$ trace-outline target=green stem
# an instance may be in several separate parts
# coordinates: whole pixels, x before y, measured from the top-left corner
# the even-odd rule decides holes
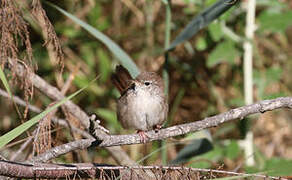
[[[161,0],[164,2],[166,10],[166,14],[165,31],[165,38],[164,49],[168,49],[170,42],[171,23],[171,13],[170,0]],[[169,89],[169,76],[167,71],[168,63],[168,52],[166,52],[165,57],[165,63],[163,71],[163,76],[165,87],[165,94],[168,95]],[[162,160],[162,164],[165,165],[167,164],[167,148],[162,148],[161,156]],[[162,141],[161,147],[165,147],[167,146],[167,142],[166,141]]]

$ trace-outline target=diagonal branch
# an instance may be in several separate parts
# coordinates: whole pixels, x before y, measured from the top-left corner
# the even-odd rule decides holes
[[[292,108],[292,97],[282,97],[277,99],[267,100],[261,101],[257,103],[233,109],[224,113],[203,119],[203,120],[190,123],[183,124],[162,129],[157,132],[153,131],[149,131],[145,133],[147,137],[147,142],[152,141],[165,139],[171,137],[182,135],[200,130],[217,126],[221,124],[232,120],[241,119],[249,115],[261,113],[281,108]],[[39,162],[39,159],[43,159],[48,160],[54,158],[71,151],[76,149],[80,149],[87,148],[91,146],[105,147],[125,145],[136,144],[142,143],[139,134],[130,134],[128,135],[110,135],[101,141],[90,138],[91,139],[85,139],[79,140],[72,142],[53,148],[38,156],[31,160],[35,162]]]

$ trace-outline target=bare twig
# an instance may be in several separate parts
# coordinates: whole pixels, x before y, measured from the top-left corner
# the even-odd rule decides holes
[[[145,132],[148,141],[160,140],[189,133],[207,128],[214,127],[225,122],[237,119],[241,119],[249,115],[253,114],[262,113],[273,110],[281,108],[292,108],[292,97],[283,97],[270,100],[265,100],[254,104],[241,107],[233,109],[224,113],[211,117],[206,118],[203,120],[170,127],[159,130],[158,132],[152,131]],[[72,151],[76,149],[81,149],[86,148],[90,146],[95,146],[104,147],[126,145],[133,144],[137,144],[141,143],[140,135],[136,134],[131,134],[127,135],[111,135],[101,141],[94,139],[85,139],[79,140],[72,142],[53,148],[33,159],[32,161],[37,162],[41,159],[44,161],[57,157],[68,152]]]
[[[169,177],[166,179],[176,179],[178,175],[180,177],[184,176],[193,177],[198,173],[206,173],[205,178],[211,175],[215,177],[220,175],[229,176],[257,177],[262,178],[276,179],[287,180],[283,177],[277,177],[260,174],[255,174],[239,173],[230,171],[209,169],[194,168],[171,166],[119,166],[96,164],[89,163],[67,164],[46,164],[42,163],[36,164],[28,164],[11,162],[11,161],[0,160],[0,175],[12,177],[25,178],[62,178],[76,176],[76,175],[83,178],[98,178],[106,176],[114,176],[115,178],[122,175],[121,179],[146,179],[142,174],[133,174],[134,170],[151,170],[155,174],[156,178],[161,179],[163,175],[163,177]]]

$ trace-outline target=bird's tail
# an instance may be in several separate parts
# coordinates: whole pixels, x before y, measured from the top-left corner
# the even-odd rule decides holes
[[[114,85],[119,91],[122,94],[127,90],[131,83],[131,82],[133,79],[127,69],[120,65],[119,64],[116,68],[115,73],[112,75],[111,80]]]

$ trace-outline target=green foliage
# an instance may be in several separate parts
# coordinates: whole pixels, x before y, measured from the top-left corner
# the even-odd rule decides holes
[[[97,47],[95,42],[87,42],[83,44],[80,49],[80,52],[82,56],[82,60],[83,58],[86,64],[87,64],[91,71],[93,71],[93,69],[95,66],[96,65],[95,56],[96,53],[95,52],[98,47]]]
[[[117,119],[117,117],[115,111],[114,111],[107,109],[102,108],[99,108],[96,110],[96,114],[100,116],[103,120],[107,121],[108,126],[107,126],[113,134],[114,133],[116,132],[114,131],[119,131],[121,130],[121,126]]]
[[[95,5],[95,7],[89,12],[88,16],[89,24],[90,24],[101,31],[105,30],[111,26],[110,22],[108,18],[109,17],[106,17],[102,16],[102,6],[101,6],[98,1]]]
[[[71,27],[63,26],[59,27],[63,29],[61,29],[62,35],[63,33],[66,37],[74,39],[72,38],[75,38],[80,35],[80,32],[77,30]]]
[[[226,62],[230,64],[231,65],[233,65],[235,61],[235,59],[239,57],[240,53],[237,49],[234,42],[230,41],[231,40],[227,40],[219,44],[218,45],[210,54],[207,61],[207,66],[209,67],[213,67],[218,64],[224,62]]]
[[[109,77],[111,72],[111,65],[110,60],[106,53],[103,50],[99,49],[98,48],[97,55],[99,59],[99,67],[98,65],[100,75],[101,75],[100,81],[103,83],[107,80],[108,80]]]
[[[237,159],[240,153],[240,149],[237,142],[233,140],[232,139],[230,143],[226,148],[226,157],[232,160],[236,159],[236,157]]]
[[[269,175],[276,176],[291,175],[292,169],[292,160],[289,160],[281,158],[272,158],[266,161],[264,171],[267,171]]]
[[[191,164],[191,167],[202,168],[211,168],[212,166],[212,162],[220,162],[224,161],[225,158],[235,161],[235,159],[239,158],[243,156],[243,154],[240,149],[237,142],[238,141],[232,140],[228,141],[225,141],[227,142],[222,145],[222,144],[215,143],[214,146],[213,150],[210,151],[202,155],[197,156],[193,158],[190,160]]]
[[[0,148],[4,147],[5,145],[20,135],[34,125],[40,120],[46,116],[49,113],[66,102],[67,101],[71,99],[85,89],[88,86],[86,86],[81,89],[77,91],[69,96],[60,101],[51,107],[29,120],[17,127],[5,134],[0,137]]]
[[[175,39],[170,45],[168,49],[166,50],[170,50],[174,48],[179,44],[189,39],[194,35],[200,30],[210,24],[213,20],[218,18],[225,12],[230,8],[237,3],[237,1],[233,1],[219,0],[217,2],[213,4],[195,17],[189,23]]]
[[[115,56],[120,62],[123,65],[127,68],[132,76],[135,77],[139,74],[139,70],[129,55],[122,50],[118,45],[107,36],[105,35],[101,32],[90,25],[79,19],[75,16],[54,5],[47,2],[45,2],[56,9],[69,18],[82,27],[86,30],[92,35],[106,45],[107,47]]]
[[[290,160],[285,159],[281,158],[270,158],[272,159],[265,160],[263,168],[253,167],[246,167],[246,171],[249,173],[264,172],[265,172],[265,174],[272,176],[287,176],[291,175],[292,169],[292,161]]]
[[[269,67],[271,68],[267,68],[266,71],[262,72],[256,71],[254,73],[254,81],[257,86],[258,90],[258,96],[262,99],[267,99],[267,97],[274,97],[274,98],[278,97],[283,94],[282,92],[278,92],[274,94],[267,94],[266,91],[269,88],[274,84],[280,81],[282,74],[282,69],[281,69],[278,67]]]
[[[223,157],[224,153],[224,148],[223,148],[219,146],[215,145],[213,150],[206,153],[202,155],[194,157],[189,161],[193,163],[191,163],[190,166],[196,168],[208,168],[212,167],[212,162],[217,162]],[[209,161],[204,161],[204,160],[208,160]]]
[[[218,22],[213,22],[215,23],[211,23],[208,28],[208,29],[213,40],[217,42],[218,41],[222,38],[223,34],[222,30],[221,29],[220,23]]]
[[[205,50],[207,47],[207,43],[205,38],[201,37],[197,40],[196,45],[196,49],[198,49],[200,51]]]
[[[73,79],[75,80],[73,81],[76,86],[80,88],[84,87],[86,85],[90,82],[87,76],[83,76],[79,75],[81,76],[77,76]],[[89,94],[93,93],[94,94],[99,96],[100,95],[104,94],[104,90],[96,84],[93,84],[86,90],[91,92]]]
[[[11,98],[12,98],[12,94],[7,80],[5,75],[1,67],[0,68],[0,78],[6,90]]]
[[[288,26],[290,26],[292,23],[291,18],[292,20],[292,10],[284,12],[275,12],[265,11],[262,13],[260,15],[258,19],[260,24],[259,29],[259,30],[261,33],[266,32],[272,32],[274,33],[279,32],[284,33]]]

